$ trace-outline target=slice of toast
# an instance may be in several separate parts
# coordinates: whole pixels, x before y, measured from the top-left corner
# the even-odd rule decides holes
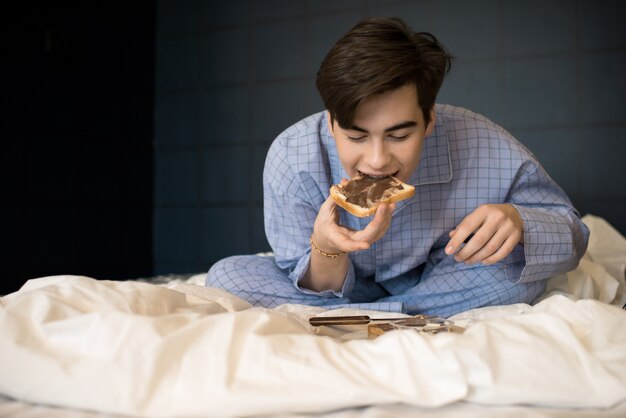
[[[330,193],[336,203],[350,213],[358,217],[366,217],[375,213],[380,203],[390,203],[397,202],[412,197],[415,192],[414,186],[405,183],[393,176],[389,176],[382,178],[376,178],[363,175],[359,175],[344,183],[333,185],[330,189]]]

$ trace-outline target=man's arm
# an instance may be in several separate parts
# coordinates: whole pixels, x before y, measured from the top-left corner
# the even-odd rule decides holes
[[[348,253],[369,249],[372,244],[383,236],[389,227],[395,204],[383,204],[379,206],[374,217],[367,227],[359,231],[344,227],[338,223],[339,218],[338,207],[330,196],[321,207],[315,222],[311,242],[312,249],[309,267],[299,284],[305,288],[317,291],[330,290],[337,292],[342,288],[349,266]]]
[[[505,204],[483,205],[466,217],[453,232],[450,242],[446,249],[448,255],[455,254],[456,260],[472,263],[479,262],[486,264],[504,260],[514,251],[524,253],[524,262],[515,269],[509,269],[509,279],[523,282],[543,279],[575,268],[586,249],[589,232],[567,196],[536,161],[530,160],[522,164],[508,194]],[[461,244],[471,232],[475,236],[459,251]]]
[[[340,297],[351,289],[353,282],[353,270],[347,253],[335,258],[326,257],[319,252],[312,249],[310,242],[312,238],[318,249],[329,254],[344,251],[336,249],[314,231],[314,225],[320,217],[320,212],[326,213],[329,222],[336,217],[338,208],[330,198],[324,196],[322,190],[317,185],[305,184],[301,177],[292,172],[292,167],[284,162],[283,153],[278,144],[277,151],[270,149],[264,172],[264,214],[266,235],[272,248],[277,266],[285,272],[296,288],[306,293],[316,294],[322,297]],[[369,244],[358,241],[352,243],[351,252],[357,248],[368,248]]]

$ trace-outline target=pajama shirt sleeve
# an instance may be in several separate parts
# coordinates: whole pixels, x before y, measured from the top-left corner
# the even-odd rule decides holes
[[[579,214],[573,207],[568,197],[550,177],[541,166],[531,160],[522,164],[512,186],[507,202],[513,205],[521,216],[524,228],[523,263],[514,263],[508,272],[509,279],[515,282],[526,282],[543,279],[574,269],[586,250],[589,234],[588,228],[581,220]]]
[[[322,204],[328,196],[328,190],[324,193],[319,184],[319,179],[314,177],[308,172],[295,172],[293,168],[298,166],[290,162],[288,148],[283,142],[286,138],[279,138],[272,146],[268,154],[264,171],[264,213],[266,234],[273,251],[278,267],[286,272],[289,278],[298,289],[304,293],[318,295],[322,297],[340,297],[351,290],[354,285],[354,268],[351,262],[343,286],[340,292],[330,290],[319,292],[300,287],[298,283],[308,269],[310,258],[310,247],[309,240],[316,217]]]

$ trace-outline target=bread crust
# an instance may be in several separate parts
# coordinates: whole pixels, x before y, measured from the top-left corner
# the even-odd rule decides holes
[[[395,183],[402,186],[402,190],[394,191],[389,197],[383,198],[375,202],[369,207],[364,207],[348,202],[346,196],[341,191],[341,185],[337,184],[330,187],[330,193],[334,201],[341,207],[350,213],[358,217],[365,217],[370,216],[375,213],[378,207],[382,203],[392,203],[407,199],[413,196],[415,192],[415,187],[403,182],[395,177],[392,177]],[[357,176],[348,181],[356,181],[362,177]]]

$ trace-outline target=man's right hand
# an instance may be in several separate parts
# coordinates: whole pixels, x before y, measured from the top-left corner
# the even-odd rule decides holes
[[[313,240],[317,247],[329,253],[336,253],[345,252],[347,253],[369,249],[372,244],[382,238],[390,226],[393,212],[395,208],[395,203],[387,204],[381,204],[378,208],[371,222],[362,230],[356,230],[343,226],[339,224],[339,212],[340,208],[330,195],[321,207],[315,222],[313,230]]]

